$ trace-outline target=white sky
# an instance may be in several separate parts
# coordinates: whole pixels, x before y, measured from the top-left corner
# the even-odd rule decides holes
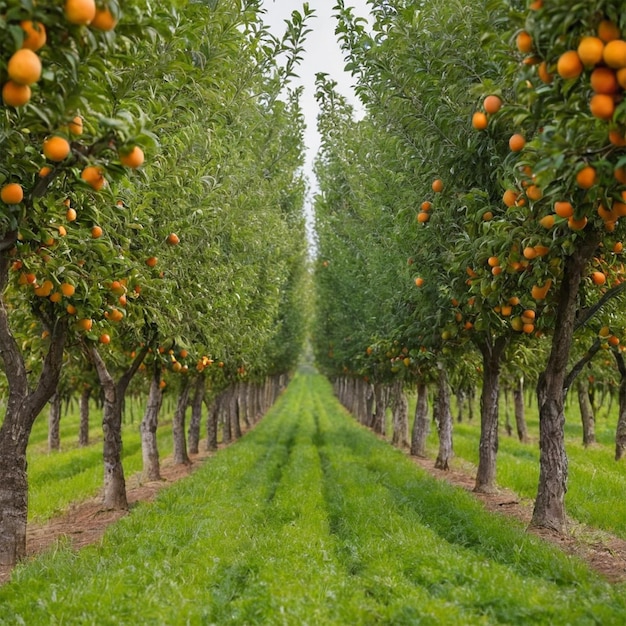
[[[333,16],[333,8],[336,4],[336,0],[309,0],[309,8],[314,10],[315,14],[307,22],[312,31],[307,36],[305,44],[306,51],[297,71],[300,78],[294,80],[294,84],[301,84],[305,87],[301,101],[307,125],[306,137],[307,153],[305,170],[312,186],[316,184],[312,177],[312,163],[319,146],[319,138],[316,128],[317,104],[314,97],[315,89],[315,73],[325,72],[338,83],[338,91],[348,99],[358,112],[360,108],[352,89],[352,77],[343,70],[345,63],[335,35],[335,20]],[[285,29],[285,19],[289,18],[293,10],[302,11],[302,0],[264,0],[263,7],[266,12],[263,17],[264,21],[277,36],[282,36]],[[365,0],[346,0],[346,6],[352,6],[356,15],[367,16],[369,11]]]

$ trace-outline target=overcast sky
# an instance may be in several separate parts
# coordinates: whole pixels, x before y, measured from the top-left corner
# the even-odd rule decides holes
[[[306,51],[298,72],[300,78],[296,80],[305,87],[302,102],[307,125],[306,141],[307,147],[307,163],[306,168],[307,176],[312,177],[312,163],[319,146],[319,139],[316,129],[317,106],[314,96],[315,73],[322,72],[329,74],[338,84],[338,91],[347,97],[358,111],[357,100],[351,87],[353,81],[350,75],[343,71],[344,63],[343,57],[335,36],[335,20],[332,15],[336,0],[309,0],[309,8],[314,10],[315,14],[308,22],[312,32],[306,37]],[[293,10],[302,11],[302,0],[264,0],[263,7],[266,11],[263,19],[276,35],[282,36],[285,29],[285,19],[289,18]],[[355,15],[368,16],[368,8],[365,0],[346,0],[346,6],[353,6]],[[312,186],[314,181],[310,180]]]

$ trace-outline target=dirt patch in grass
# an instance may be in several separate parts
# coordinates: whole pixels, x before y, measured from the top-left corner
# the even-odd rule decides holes
[[[563,535],[547,530],[528,527],[532,517],[533,501],[529,499],[523,499],[510,490],[499,488],[496,493],[490,494],[474,493],[475,469],[469,464],[465,465],[459,460],[454,461],[457,466],[447,471],[435,469],[433,460],[411,457],[415,463],[434,477],[466,490],[481,502],[491,512],[518,519],[527,526],[528,531],[554,544],[568,554],[574,555],[586,561],[590,567],[608,581],[613,583],[626,582],[626,541],[608,533],[579,523],[572,520],[568,520],[568,535]]]

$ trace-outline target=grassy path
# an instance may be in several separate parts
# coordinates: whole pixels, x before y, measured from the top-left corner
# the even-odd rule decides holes
[[[626,605],[621,587],[612,587],[595,577],[584,565],[524,532],[522,527],[486,513],[470,495],[433,480],[400,453],[358,426],[334,400],[328,383],[320,376],[300,374],[265,419],[240,442],[222,451],[191,476],[161,494],[154,503],[141,506],[108,531],[102,543],[77,553],[61,548],[17,569],[12,582],[0,589],[0,624],[292,624],[297,625],[358,624],[626,624]]]

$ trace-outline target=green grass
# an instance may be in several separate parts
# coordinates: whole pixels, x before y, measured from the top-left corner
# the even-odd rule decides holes
[[[29,482],[29,520],[44,521],[66,509],[70,503],[84,500],[97,494],[102,487],[103,477],[102,444],[101,426],[102,412],[93,405],[90,412],[90,446],[78,448],[79,416],[75,402],[62,418],[60,424],[61,450],[47,453],[48,422],[47,408],[36,420],[29,442],[27,454]],[[128,408],[135,416],[134,424],[128,420],[123,426],[123,463],[126,478],[142,469],[142,458],[139,425],[143,409],[136,400],[128,400],[136,405]],[[172,453],[172,439],[169,406],[162,411],[161,425],[157,432],[159,449],[162,458]]]
[[[625,460],[619,463],[614,462],[614,445],[617,405],[613,405],[612,416],[608,416],[605,411],[600,411],[596,421],[596,436],[599,443],[586,449],[582,446],[582,428],[577,403],[573,397],[566,407],[566,448],[569,460],[569,477],[566,505],[568,515],[575,520],[626,538],[626,502],[622,496],[626,488]],[[539,455],[538,438],[539,426],[536,401],[527,408],[527,423],[532,443],[523,445],[519,442],[516,436],[508,437],[501,426],[497,464],[497,483],[511,489],[524,498],[535,499],[539,474]],[[453,441],[455,456],[477,466],[480,428],[478,407],[475,412],[476,417],[473,422],[454,423]],[[429,438],[429,451],[434,457],[437,449],[436,432],[431,432]],[[506,408],[501,400],[501,416]]]
[[[63,545],[16,570],[11,583],[0,589],[0,624],[322,624],[326,625],[365,624],[620,624],[626,621],[623,589],[601,581],[580,562],[525,532],[521,526],[485,512],[470,494],[434,480],[402,454],[358,425],[334,400],[328,383],[320,377],[300,374],[261,423],[236,444],[219,452],[194,474],[161,493],[155,502],[136,507],[131,515],[109,529],[101,543],[75,553]]]

